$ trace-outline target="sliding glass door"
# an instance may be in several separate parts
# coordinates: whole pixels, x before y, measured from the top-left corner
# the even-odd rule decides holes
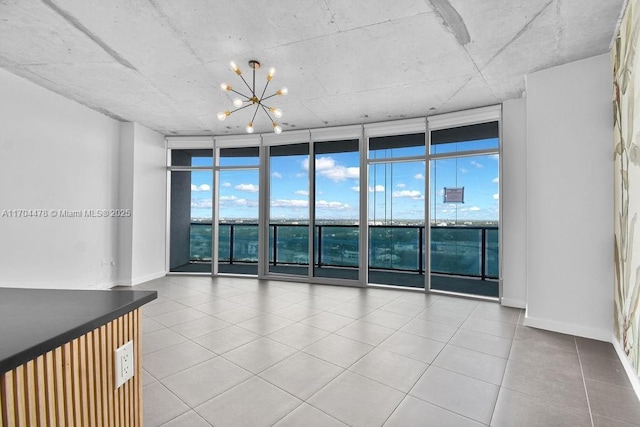
[[[259,147],[239,147],[237,148],[220,148],[216,167],[218,188],[217,225],[218,234],[217,273],[258,275],[259,233]]]
[[[430,188],[430,256],[431,264],[430,289],[435,290],[499,298],[499,229],[500,207],[499,176],[499,127],[497,121],[483,123],[435,130],[431,133]]]
[[[309,172],[309,142],[284,145],[276,145],[269,147],[269,220],[268,273],[307,277],[309,273]]]
[[[369,252],[368,273],[369,283],[418,288],[425,288],[425,237],[424,233],[425,215],[425,133],[417,133],[397,136],[373,137],[369,139],[368,227],[369,231]]]
[[[359,224],[359,195],[361,188],[359,184],[360,170],[359,139],[315,142],[313,146],[315,161],[314,187],[315,193],[314,208],[314,255],[315,264],[313,272],[315,277],[354,280],[359,280],[360,235]]]
[[[212,228],[213,197],[212,188],[213,175],[212,166],[212,150],[201,149],[183,150],[174,149],[170,153],[170,198],[169,271],[185,273],[211,273],[212,246],[211,242]]]

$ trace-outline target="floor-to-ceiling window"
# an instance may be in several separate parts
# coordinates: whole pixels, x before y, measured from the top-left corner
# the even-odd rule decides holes
[[[259,168],[260,158],[258,145],[253,147],[233,147],[217,148],[216,170],[217,200],[217,228],[218,232],[217,267],[217,273],[245,274],[258,275],[259,235]],[[257,138],[254,143],[259,144]]]
[[[363,187],[360,183],[360,150],[362,131],[360,126],[349,126],[330,131],[317,130],[312,132],[312,148],[315,167],[311,184],[313,196],[314,265],[313,276],[324,282],[335,280],[338,283],[346,283],[345,280],[354,281],[360,280],[360,192]]]
[[[500,213],[499,170],[499,109],[490,109],[485,111],[486,118],[474,118],[471,124],[462,116],[459,121],[451,120],[446,121],[430,120],[429,208],[430,228],[430,290],[444,291],[499,298],[499,235]]]
[[[284,277],[320,283],[389,285],[494,297],[499,297],[500,246],[499,135],[500,109],[496,106],[472,111],[390,122],[274,134],[215,138],[215,150],[189,149],[171,149],[170,270],[178,272],[210,271],[213,264],[213,274],[251,274],[260,277]]]
[[[174,272],[199,273],[206,273],[211,271],[212,231],[212,211],[213,203],[212,180],[213,153],[211,149],[170,149],[169,154],[170,181],[169,242],[169,271]]]
[[[280,138],[276,135],[271,138],[265,138],[268,166],[269,197],[267,211],[268,225],[267,274],[309,277],[310,248],[309,207],[309,152],[310,148],[308,132],[290,134]]]
[[[367,129],[368,137],[368,186],[362,188],[368,191],[368,283],[420,288],[424,288],[425,282],[424,226],[425,222],[425,178],[426,172],[425,161],[426,145],[424,129],[425,120],[412,120],[394,128],[385,129],[384,135],[375,136],[375,129]]]

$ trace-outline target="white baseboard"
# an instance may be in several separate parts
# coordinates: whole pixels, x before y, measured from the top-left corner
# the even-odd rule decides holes
[[[561,322],[546,319],[534,318],[525,315],[523,323],[524,325],[560,333],[572,335],[603,341],[610,342],[612,334],[612,331],[603,329],[586,327],[578,324],[576,324]]]
[[[142,283],[166,276],[167,272],[163,270],[164,271],[157,272],[143,276],[137,277],[130,280],[127,279],[123,280],[119,280],[113,283],[112,287],[115,286],[126,286],[130,287],[135,286]]]
[[[508,298],[503,297],[501,300],[501,305],[509,307],[517,308],[521,308],[522,309],[526,308],[526,302],[520,300]]]
[[[640,401],[640,379],[634,370],[621,345],[618,341],[614,334],[611,339],[611,340],[620,360],[624,367],[627,375],[638,398]]]

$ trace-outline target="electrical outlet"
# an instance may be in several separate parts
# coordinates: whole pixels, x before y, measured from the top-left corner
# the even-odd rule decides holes
[[[133,341],[128,341],[127,343],[115,350],[115,355],[114,359],[115,363],[115,376],[116,390],[127,381],[134,376],[134,352]]]

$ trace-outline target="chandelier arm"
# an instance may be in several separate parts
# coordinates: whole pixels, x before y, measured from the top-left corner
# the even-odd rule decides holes
[[[260,107],[262,107],[262,109],[268,117],[271,122],[271,123],[275,123],[275,119],[274,121],[271,116],[263,104],[260,104]]]
[[[261,98],[261,102],[276,96],[279,94],[275,93],[271,95],[263,98]]]
[[[267,80],[267,81],[264,88],[262,93],[260,97],[260,101],[262,101],[265,93],[266,93],[267,88],[270,82],[270,80]]]
[[[253,104],[248,104],[244,106],[243,106],[231,111],[230,114],[231,114],[238,111],[246,108],[252,105]]]
[[[241,74],[239,75],[242,80],[247,87],[251,92],[252,94],[253,92],[251,88],[247,82]],[[250,99],[250,97],[246,97],[249,99]]]
[[[261,105],[259,104],[256,105],[256,111],[255,109],[253,117],[251,121],[253,123],[257,114],[258,111]]]
[[[247,99],[248,100],[249,100],[252,98],[248,96],[233,89],[229,89],[229,91],[233,92]]]

